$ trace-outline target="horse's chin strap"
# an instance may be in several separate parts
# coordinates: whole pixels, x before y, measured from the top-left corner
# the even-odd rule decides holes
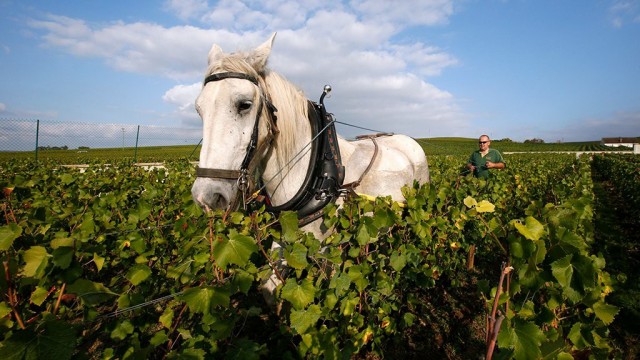
[[[241,198],[244,207],[246,204],[247,192],[254,187],[254,179],[249,178],[249,174],[253,174],[260,158],[253,155],[260,154],[266,150],[276,136],[278,132],[276,124],[277,118],[275,114],[277,111],[276,107],[266,98],[256,78],[248,74],[232,72],[225,72],[208,75],[204,81],[204,86],[209,82],[218,81],[231,78],[248,80],[255,84],[261,90],[259,107],[257,112],[251,137],[243,160],[239,170],[225,169],[217,169],[196,167],[196,176],[201,177],[218,179],[235,180],[237,181],[238,192],[229,205],[229,210],[236,210]],[[268,132],[262,142],[259,142],[259,122],[263,109],[265,103],[268,110]]]

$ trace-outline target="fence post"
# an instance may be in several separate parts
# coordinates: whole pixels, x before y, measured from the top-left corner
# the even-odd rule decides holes
[[[135,146],[134,157],[134,163],[137,163],[137,159],[138,143],[139,135],[140,125],[138,125],[137,128],[136,142]]]
[[[39,139],[39,124],[40,122],[38,118],[37,122],[36,133],[36,138],[35,155],[35,160],[36,162],[38,161],[38,157]]]

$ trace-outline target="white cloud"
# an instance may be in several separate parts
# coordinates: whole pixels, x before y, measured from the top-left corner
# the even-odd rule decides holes
[[[191,18],[196,17],[208,8],[207,0],[167,0],[164,5],[166,10],[170,11],[176,14],[177,17],[183,20],[187,20]]]
[[[177,107],[175,114],[185,125],[189,125],[191,126],[200,124],[200,120],[195,111],[194,112],[195,101],[202,87],[201,81],[190,85],[177,85],[165,92],[162,100]]]
[[[640,22],[640,0],[612,0],[611,4],[609,8],[609,18],[613,27],[620,28],[624,26],[629,23],[636,23]]]
[[[0,112],[4,112],[6,109],[6,105],[4,103],[0,103]]]
[[[304,90],[311,99],[317,99],[325,83],[335,86],[329,109],[344,120],[363,126],[368,124],[383,127],[385,131],[410,132],[416,136],[426,136],[427,129],[451,130],[465,127],[467,118],[462,114],[453,95],[430,84],[426,77],[440,75],[446,68],[458,64],[455,57],[439,48],[418,41],[410,44],[394,43],[407,26],[430,26],[446,23],[452,14],[452,0],[411,1],[395,2],[377,0],[344,2],[333,0],[305,0],[298,2],[283,0],[223,0],[210,7],[203,1],[194,0],[184,1],[172,0],[165,3],[165,9],[174,12],[180,19],[199,19],[207,28],[190,25],[167,27],[154,23],[143,22],[127,23],[120,21],[99,25],[91,24],[83,20],[54,15],[28,23],[32,28],[43,30],[45,45],[79,56],[101,58],[110,66],[120,71],[149,74],[173,79],[190,85],[177,85],[165,92],[162,100],[175,106],[175,114],[188,123],[194,123],[196,116],[193,105],[206,64],[206,55],[212,43],[218,44],[227,52],[250,49],[265,41],[273,31],[279,32],[270,59],[271,69],[281,73]]]
[[[369,17],[374,18],[378,21],[398,23],[406,25],[438,25],[447,23],[449,18],[453,13],[453,1],[449,0],[415,0],[399,1],[377,0],[355,0],[351,2],[353,7],[362,13],[363,18]]]

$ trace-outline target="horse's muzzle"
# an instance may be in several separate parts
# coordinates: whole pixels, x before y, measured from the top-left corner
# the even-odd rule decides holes
[[[195,202],[206,211],[220,209],[226,209],[228,206],[232,197],[235,193],[234,187],[235,183],[234,181],[203,178],[197,178],[192,187],[192,196]]]

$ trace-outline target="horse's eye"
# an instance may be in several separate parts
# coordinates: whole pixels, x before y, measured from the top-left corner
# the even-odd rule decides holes
[[[248,101],[240,101],[237,106],[238,110],[238,112],[242,112],[250,109],[252,105],[252,102],[247,100]]]

